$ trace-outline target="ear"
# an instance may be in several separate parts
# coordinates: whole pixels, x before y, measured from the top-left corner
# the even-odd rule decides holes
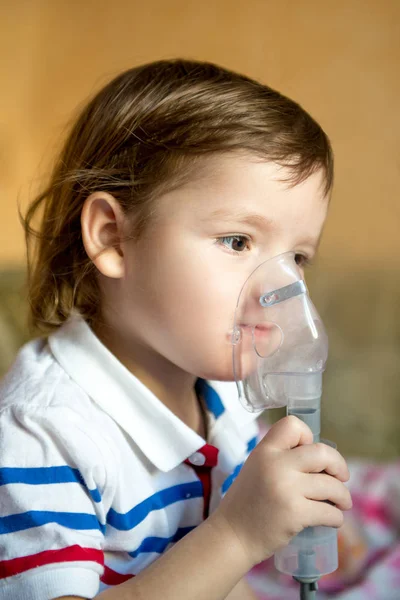
[[[117,200],[110,194],[106,192],[94,192],[85,200],[81,215],[82,239],[86,252],[99,271],[104,275],[111,278],[123,278],[125,268],[122,244],[124,214]]]

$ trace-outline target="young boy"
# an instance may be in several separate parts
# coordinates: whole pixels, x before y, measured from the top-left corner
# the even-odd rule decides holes
[[[278,422],[255,448],[257,431],[253,416],[240,408],[233,380],[231,339],[236,301],[246,278],[265,260],[291,249],[301,269],[315,254],[325,220],[332,181],[332,160],[329,142],[319,126],[298,105],[265,86],[214,65],[179,60],[154,63],[125,72],[107,86],[84,108],[67,141],[48,188],[32,205],[25,220],[28,234],[38,207],[44,208],[35,263],[30,272],[30,298],[33,321],[54,332],[25,346],[2,384],[0,428],[2,534],[0,598],[41,599],[45,598],[166,599],[216,600],[253,597],[243,579],[250,568],[274,553],[307,525],[339,526],[351,501],[343,482],[349,477],[345,462],[335,449],[313,443],[310,429],[293,417]]]

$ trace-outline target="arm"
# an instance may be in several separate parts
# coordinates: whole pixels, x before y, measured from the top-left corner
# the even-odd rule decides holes
[[[155,600],[161,598],[165,600],[186,600],[191,597],[200,600],[253,600],[254,596],[243,596],[240,591],[248,588],[240,580],[252,566],[238,539],[224,519],[215,514],[209,518],[138,575],[124,583],[106,590],[96,596],[97,600]],[[56,600],[74,600],[69,595]],[[230,596],[230,592],[235,588],[235,595]]]
[[[96,596],[96,600],[160,600],[187,600],[191,598],[198,600],[255,600],[256,598],[243,578],[252,566],[237,538],[232,531],[217,514],[210,517],[137,576],[124,583],[106,590]],[[73,600],[73,596],[64,596],[56,600]]]
[[[97,596],[98,600],[155,600],[161,597],[165,600],[186,600],[191,597],[197,600],[225,600],[230,592],[252,566],[247,555],[225,519],[215,514],[190,533],[139,575],[115,588],[106,590]]]
[[[235,587],[231,592],[226,598],[226,600],[257,600],[257,597],[248,583],[244,577]]]

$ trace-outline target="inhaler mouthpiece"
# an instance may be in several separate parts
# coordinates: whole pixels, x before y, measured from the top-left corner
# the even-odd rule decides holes
[[[241,403],[251,412],[256,412],[264,409],[295,405],[297,411],[312,415],[310,419],[316,418],[315,409],[319,410],[322,385],[322,374],[325,368],[328,352],[328,341],[321,319],[309,297],[307,288],[292,251],[270,259],[259,265],[246,281],[239,296],[235,313],[234,328],[232,337],[234,373]]]

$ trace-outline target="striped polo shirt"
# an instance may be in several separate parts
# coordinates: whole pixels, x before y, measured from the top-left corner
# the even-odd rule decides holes
[[[235,383],[197,381],[197,386],[206,401],[209,439],[205,440],[181,421],[111,354],[81,317],[75,316],[46,339],[37,339],[24,346],[0,386],[0,599],[39,600],[66,595],[76,595],[91,598],[104,589],[124,582],[148,566],[168,548],[203,521],[217,506],[256,443],[258,431],[254,416],[239,405]]]

